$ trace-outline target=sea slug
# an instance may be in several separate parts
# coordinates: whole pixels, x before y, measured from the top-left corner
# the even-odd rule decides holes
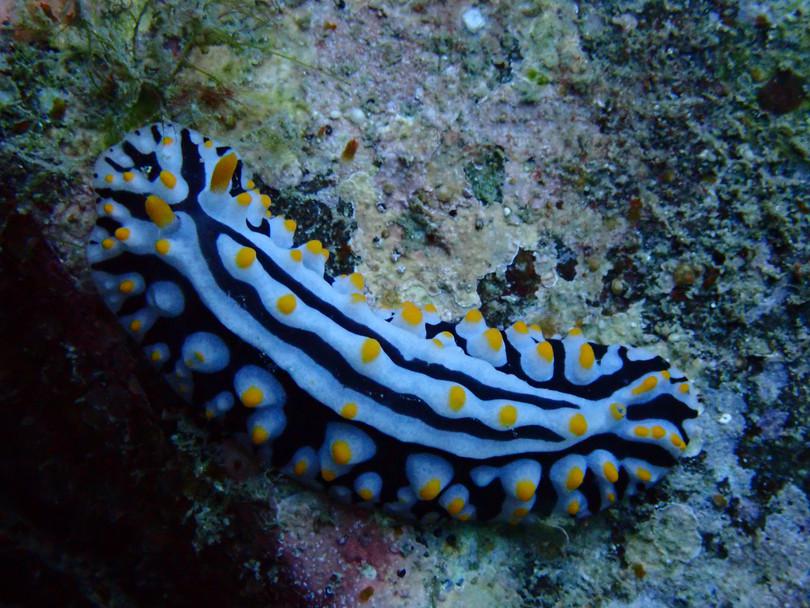
[[[638,489],[655,483],[685,450],[697,408],[696,394],[683,374],[659,357],[632,347],[589,343],[577,328],[562,337],[546,337],[537,326],[518,321],[504,331],[489,325],[478,310],[470,310],[457,324],[442,323],[434,306],[405,302],[395,309],[377,309],[367,302],[363,277],[357,273],[332,279],[323,275],[329,253],[318,240],[295,243],[296,222],[273,215],[271,198],[255,188],[235,150],[189,129],[166,122],[140,128],[100,155],[94,173],[99,216],[87,249],[94,280],[107,305],[178,394],[210,418],[240,419],[253,443],[274,466],[307,484],[324,488],[338,501],[380,506],[392,514],[428,521],[443,513],[459,520],[518,522],[530,514],[558,513],[578,517],[597,512]]]

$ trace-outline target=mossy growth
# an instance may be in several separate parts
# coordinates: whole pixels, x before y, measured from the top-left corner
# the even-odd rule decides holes
[[[487,145],[481,147],[473,160],[465,165],[463,170],[474,196],[484,205],[501,204],[503,200],[503,187],[505,176],[505,157],[503,148],[496,145]]]

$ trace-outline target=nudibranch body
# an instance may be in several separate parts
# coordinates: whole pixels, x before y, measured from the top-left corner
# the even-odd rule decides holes
[[[504,331],[488,325],[479,311],[471,310],[457,324],[442,323],[434,307],[406,302],[394,310],[375,309],[367,302],[362,276],[356,273],[331,279],[323,275],[329,253],[318,240],[295,244],[295,221],[272,215],[270,197],[256,190],[235,150],[189,129],[163,122],[136,130],[97,159],[94,176],[99,218],[87,248],[94,279],[108,306],[179,395],[212,418],[241,418],[252,441],[277,468],[307,484],[324,488],[338,501],[376,505],[393,514],[428,521],[441,513],[460,520],[518,522],[530,513],[582,516],[602,509],[642,487],[655,483],[677,459],[689,442],[688,427],[697,414],[695,394],[684,375],[661,358],[636,348],[590,344],[576,328],[563,337],[545,337],[537,326],[518,321]]]

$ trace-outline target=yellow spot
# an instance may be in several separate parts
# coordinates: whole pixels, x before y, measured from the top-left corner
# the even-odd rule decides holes
[[[434,314],[438,312],[437,308],[434,304],[430,303],[428,303],[423,306],[423,310],[428,313],[433,314]]]
[[[271,197],[265,194],[261,194],[260,197],[260,202],[263,208],[267,209],[271,206],[272,202]]]
[[[322,469],[321,474],[321,476],[325,481],[329,482],[333,481],[336,477],[336,473],[333,470],[329,469]]]
[[[636,426],[634,429],[634,434],[638,437],[644,438],[649,436],[650,432],[648,428],[644,426]]]
[[[463,387],[455,385],[450,388],[448,398],[448,405],[453,412],[458,412],[464,407],[466,400],[466,393]]]
[[[616,498],[615,494],[612,492],[608,492],[606,495],[607,500],[608,500],[611,504],[615,502]]]
[[[169,241],[165,239],[161,239],[155,242],[155,249],[158,254],[162,255],[166,255],[169,251],[171,246]]]
[[[252,189],[255,187],[255,183],[253,180],[249,179],[246,183],[247,190],[248,189]]]
[[[295,249],[290,251],[290,256],[293,261],[297,262],[301,262],[303,258],[302,252],[297,249]]]
[[[498,414],[498,418],[501,425],[505,427],[511,427],[516,423],[518,415],[517,409],[513,404],[508,404],[501,407]]]
[[[162,170],[159,176],[161,181],[168,189],[172,189],[176,186],[177,180],[174,174],[166,170]]]
[[[349,275],[348,279],[351,284],[355,289],[359,290],[363,290],[365,286],[364,278],[363,275],[357,272],[353,272],[353,273]]]
[[[322,243],[318,240],[310,240],[305,244],[305,248],[313,255],[319,255],[322,253],[323,249]]]
[[[343,440],[335,440],[331,446],[331,456],[335,463],[339,465],[346,465],[351,462],[352,454],[349,444]]]
[[[107,250],[111,249],[114,245],[115,241],[114,240],[109,238],[105,238],[101,243],[102,247]]]
[[[536,351],[539,357],[548,363],[552,363],[554,358],[553,349],[551,345],[548,341],[544,341],[536,345]]]
[[[678,434],[673,432],[670,437],[671,443],[676,447],[680,449],[685,449],[686,445],[682,439]]]
[[[568,504],[566,508],[567,513],[572,516],[576,516],[580,509],[579,501],[576,499],[572,499]]]
[[[368,501],[372,500],[374,498],[374,494],[371,489],[367,488],[361,488],[358,492],[359,495],[363,500]]]
[[[444,348],[444,343],[440,340],[437,338],[433,338],[432,341],[438,348]]]
[[[114,208],[114,207],[112,203],[106,203],[103,207],[104,212],[109,215],[113,214]]]
[[[618,480],[619,475],[616,466],[611,462],[609,461],[604,463],[602,468],[604,476],[609,482],[614,483]]]
[[[170,145],[172,144],[174,140],[170,137],[169,138],[168,136],[163,138],[162,143],[165,145]]]
[[[330,255],[330,251],[324,248],[325,249],[322,249],[321,254],[324,259],[324,261],[327,261],[329,259]]]
[[[119,285],[119,290],[121,293],[128,294],[134,290],[135,286],[135,282],[131,279],[127,279],[122,281]]]
[[[256,252],[254,248],[247,247],[240,248],[235,257],[235,263],[239,268],[246,269],[250,267],[254,262],[256,258]]]
[[[647,483],[651,481],[652,475],[650,471],[642,467],[638,467],[636,470],[636,475],[641,482]]]
[[[483,321],[483,316],[479,309],[472,309],[467,312],[464,318],[466,322],[473,324],[477,324]]]
[[[150,359],[154,362],[158,362],[162,360],[162,355],[160,350],[156,349],[152,351],[150,355]]]
[[[528,513],[530,511],[524,507],[518,507],[513,511],[512,516],[516,518],[521,518],[525,517]]]
[[[122,175],[125,182],[129,182],[133,180],[135,176],[133,172],[129,171],[125,171]]]
[[[253,427],[251,434],[251,440],[255,445],[259,445],[266,442],[269,438],[269,434],[265,428],[259,425]]]
[[[588,426],[587,421],[584,415],[580,413],[576,413],[570,418],[569,425],[569,429],[572,434],[578,436],[582,436],[587,432]]]
[[[111,174],[107,174],[104,179],[106,183],[110,184],[113,183],[114,179],[114,176]]]
[[[375,360],[379,355],[381,351],[381,345],[376,339],[370,338],[366,338],[363,343],[361,349],[361,359],[363,363],[369,363]]]
[[[175,220],[175,215],[170,206],[164,200],[157,196],[153,195],[149,195],[146,200],[145,205],[145,211],[152,222],[159,228],[164,228],[170,225]]]
[[[356,303],[365,303],[366,299],[365,295],[358,293],[352,293],[351,296],[351,302]]]
[[[538,324],[534,323],[529,325],[529,329],[537,333],[542,333],[542,330]]]
[[[340,412],[340,415],[347,419],[353,419],[356,417],[358,410],[358,405],[354,402],[346,402],[343,406]]]
[[[215,167],[212,174],[210,184],[210,191],[217,193],[223,193],[227,191],[230,184],[237,165],[238,159],[234,152],[220,158]]]
[[[297,305],[296,297],[292,294],[287,294],[278,298],[276,304],[279,311],[283,314],[288,315],[292,313],[295,309]]]
[[[199,351],[194,351],[193,355],[195,359],[198,363],[204,363],[205,361],[205,357],[203,353]]]
[[[616,420],[620,420],[624,418],[626,414],[626,408],[622,403],[615,402],[610,405],[610,410],[612,417]]]
[[[661,439],[666,435],[666,431],[663,427],[659,425],[652,426],[652,434],[653,438],[657,439]]]
[[[583,343],[580,348],[579,359],[579,363],[582,368],[587,369],[591,369],[595,361],[595,357],[593,349],[589,343]]]
[[[205,412],[205,416],[207,420],[212,420],[215,416],[216,415],[213,409],[209,408],[206,408]]]
[[[419,498],[422,500],[432,500],[441,492],[441,481],[437,478],[432,478],[421,487],[419,491]]]
[[[688,394],[690,390],[688,383],[681,383],[679,387],[679,391],[684,394]]]
[[[288,232],[293,233],[294,233],[297,227],[297,224],[295,220],[290,219],[286,219],[285,221],[284,219],[284,227]]]
[[[422,312],[414,303],[407,301],[402,304],[402,318],[408,325],[417,325],[422,322],[423,317]]]
[[[468,512],[464,513],[462,513],[458,515],[458,519],[461,521],[466,521],[470,518],[471,514]]]
[[[581,336],[582,332],[581,328],[575,327],[568,332],[568,336]]]
[[[130,322],[129,327],[132,332],[139,332],[142,327],[142,323],[140,320],[136,319]]]
[[[463,498],[457,497],[447,503],[446,509],[452,516],[456,516],[462,511],[465,506],[465,502]]]
[[[293,471],[296,476],[300,476],[304,475],[307,471],[309,467],[309,462],[305,459],[300,459],[294,464]]]
[[[517,321],[512,325],[512,329],[517,333],[522,334],[529,334],[529,329],[524,321]]]
[[[651,375],[644,379],[639,385],[632,389],[632,395],[639,395],[654,389],[657,385],[658,381],[657,376]]]
[[[446,330],[443,331],[438,334],[450,340],[454,340],[454,337],[452,333]]]
[[[584,474],[583,470],[579,467],[574,466],[570,469],[567,476],[566,481],[566,488],[570,491],[577,489],[582,483],[584,479]]]
[[[115,230],[114,235],[118,240],[122,241],[126,241],[130,237],[131,233],[130,229],[124,227],[120,227]]]
[[[209,148],[213,147],[213,141],[209,139],[207,140],[205,140],[204,144],[203,144],[205,148]]]
[[[671,375],[669,371],[670,370],[664,370],[660,372],[662,377],[669,380],[670,378],[671,380]]]
[[[264,400],[264,395],[262,390],[254,385],[252,385],[240,394],[240,398],[244,406],[250,408],[254,408],[260,405]]]
[[[241,206],[249,206],[252,201],[252,195],[248,192],[242,192],[235,197],[236,202]]]
[[[530,480],[524,480],[517,481],[515,488],[515,493],[517,498],[522,501],[528,501],[535,495],[536,489],[536,485]]]
[[[498,329],[494,328],[490,328],[484,331],[484,336],[489,346],[493,351],[498,352],[503,348],[503,338],[501,333]]]

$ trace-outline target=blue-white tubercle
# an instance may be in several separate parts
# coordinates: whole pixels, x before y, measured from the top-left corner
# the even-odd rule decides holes
[[[655,483],[685,450],[698,402],[685,376],[661,358],[638,349],[589,343],[576,328],[563,338],[545,337],[538,327],[517,322],[504,331],[488,325],[479,311],[471,309],[458,324],[441,323],[434,307],[405,302],[397,310],[375,310],[366,303],[364,280],[358,273],[331,279],[322,274],[329,254],[319,241],[296,242],[294,220],[273,216],[270,197],[255,188],[235,150],[192,131],[166,122],[138,129],[97,159],[94,176],[99,218],[87,249],[95,280],[107,304],[178,394],[211,418],[241,416],[246,432],[278,468],[308,484],[325,487],[337,500],[378,505],[389,512],[422,520],[445,514],[460,520],[518,522],[530,513],[559,513],[577,517],[598,511],[642,487]]]

